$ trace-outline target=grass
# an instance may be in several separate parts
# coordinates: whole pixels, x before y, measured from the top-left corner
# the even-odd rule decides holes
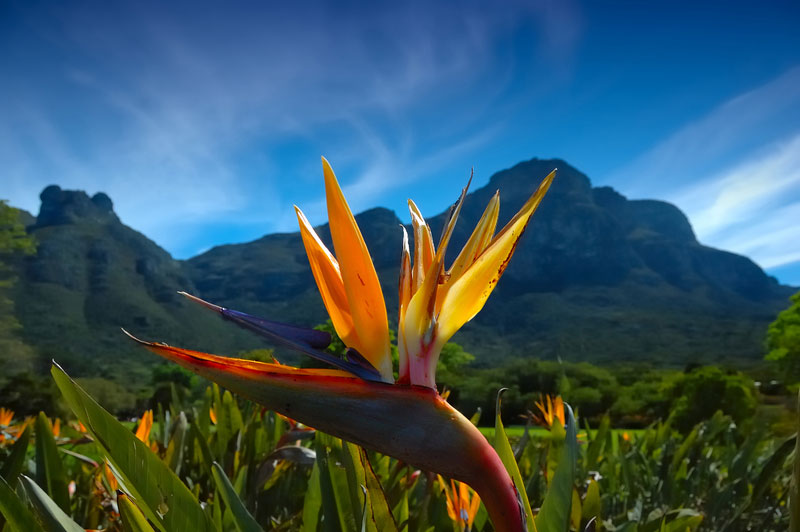
[[[509,438],[519,438],[523,435],[525,427],[522,425],[513,425],[504,427]],[[538,437],[540,438],[549,436],[549,431],[542,427],[531,427],[530,432],[532,437]],[[495,427],[478,427],[482,434],[488,438],[493,438],[495,433]],[[619,433],[626,432],[632,436],[644,431],[641,429],[611,429],[615,433]],[[586,434],[584,429],[578,432]],[[594,434],[594,430],[591,432]]]

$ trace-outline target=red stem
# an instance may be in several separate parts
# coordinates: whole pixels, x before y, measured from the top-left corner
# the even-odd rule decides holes
[[[496,532],[519,532],[527,530],[525,513],[515,487],[504,465],[492,446],[491,447],[481,434],[485,444],[482,449],[481,466],[476,469],[477,477],[466,481],[478,494],[486,507]]]

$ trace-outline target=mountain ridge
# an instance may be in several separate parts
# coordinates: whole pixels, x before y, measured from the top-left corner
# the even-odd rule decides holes
[[[485,309],[454,338],[477,356],[479,366],[516,355],[607,362],[647,359],[676,366],[695,361],[757,360],[765,328],[795,289],[779,284],[748,258],[699,244],[687,217],[676,206],[657,200],[631,200],[609,187],[592,187],[590,178],[561,159],[533,159],[493,174],[486,185],[468,193],[448,251],[448,264],[468,237],[495,190],[500,189],[501,209],[498,227],[502,227],[552,168],[559,167],[557,178],[521,240],[514,257]],[[125,342],[117,327],[122,326],[143,337],[195,349],[230,354],[264,345],[261,341],[176,296],[177,290],[187,290],[216,303],[282,321],[312,326],[327,319],[298,233],[272,233],[247,243],[221,245],[180,262],[145,236],[124,225],[114,213],[112,199],[102,192],[92,196],[51,186],[42,191],[40,212],[28,229],[39,241],[39,253],[18,262],[19,282],[13,293],[24,339],[47,360],[55,356],[77,375],[129,376],[131,381],[143,382],[153,358]],[[392,326],[396,324],[396,287],[401,241],[400,220],[392,210],[377,206],[356,215],[380,277]],[[437,239],[446,218],[445,212],[427,218]],[[329,228],[324,223],[316,229],[330,247]]]

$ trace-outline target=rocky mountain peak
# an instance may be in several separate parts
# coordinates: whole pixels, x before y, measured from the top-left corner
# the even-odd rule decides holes
[[[36,223],[37,227],[56,225],[72,224],[82,222],[97,223],[120,222],[113,210],[113,202],[107,194],[100,192],[91,197],[85,192],[78,190],[64,190],[56,185],[50,185],[44,189],[40,195],[41,203],[39,214]]]

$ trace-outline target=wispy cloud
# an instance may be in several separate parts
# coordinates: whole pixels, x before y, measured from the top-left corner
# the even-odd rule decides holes
[[[633,197],[654,197],[673,202],[686,212],[700,240],[709,245],[747,255],[767,269],[800,260],[800,158],[800,68],[796,67],[759,87],[728,100],[701,118],[685,126],[610,176],[607,181]]]
[[[477,116],[432,123],[429,128],[412,127],[412,114],[426,114],[425,102],[447,101],[448,93],[510,67],[497,61],[492,48],[526,21],[535,20],[542,30],[542,45],[557,58],[572,53],[578,35],[552,31],[574,19],[575,8],[569,2],[545,7],[523,3],[498,11],[478,2],[465,2],[456,10],[444,3],[411,2],[372,6],[321,3],[310,10],[277,5],[257,12],[240,7],[186,4],[130,4],[106,9],[53,6],[37,13],[19,9],[19,49],[35,50],[44,60],[32,63],[20,52],[14,84],[0,89],[3,117],[0,121],[0,161],[5,172],[3,194],[19,205],[35,211],[37,193],[48,183],[110,193],[123,220],[168,245],[175,241],[174,225],[233,218],[243,224],[262,223],[264,231],[287,228],[286,209],[277,209],[289,197],[297,199],[285,177],[303,173],[296,167],[287,169],[284,154],[274,152],[289,139],[328,153],[334,148],[340,159],[354,161],[347,182],[354,204],[369,206],[401,179],[418,179],[433,174],[468,147],[490,139],[492,129],[474,133]],[[418,160],[413,166],[400,161]]]
[[[720,247],[751,256],[763,266],[769,268],[800,260],[800,152],[800,134],[772,146],[764,152],[695,184],[676,191],[670,199],[686,210],[700,239]]]
[[[729,99],[699,119],[686,125],[652,148],[611,174],[607,180],[632,196],[648,195],[657,197],[678,187],[700,180],[748,157],[771,142],[778,141],[800,130],[800,65],[754,89]]]

